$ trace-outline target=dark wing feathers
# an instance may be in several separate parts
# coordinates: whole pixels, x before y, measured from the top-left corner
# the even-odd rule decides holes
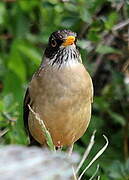
[[[23,113],[24,125],[26,133],[29,135],[30,142],[29,146],[34,146],[32,145],[41,146],[40,143],[37,142],[32,136],[29,130],[28,121],[29,113],[29,109],[28,105],[29,103],[31,107],[32,104],[30,104],[31,100],[29,93],[29,88],[28,88],[25,95],[23,109]]]
[[[27,89],[24,99],[23,112],[24,126],[27,133],[28,133],[29,130],[28,126],[28,122],[29,110],[28,105],[30,102],[30,100],[29,89]]]

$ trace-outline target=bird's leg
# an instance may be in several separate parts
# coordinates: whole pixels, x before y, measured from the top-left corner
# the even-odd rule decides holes
[[[62,146],[56,146],[56,151],[61,152],[62,148]]]
[[[60,141],[58,141],[56,147],[55,146],[56,150],[56,151],[60,152],[62,150],[62,146]]]
[[[67,152],[70,157],[71,156],[73,149],[74,143],[72,144],[69,146],[68,145]]]

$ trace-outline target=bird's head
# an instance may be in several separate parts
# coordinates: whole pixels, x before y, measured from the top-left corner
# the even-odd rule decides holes
[[[54,60],[55,57],[55,63],[57,59],[57,61],[60,61],[62,59],[63,62],[63,60],[66,61],[71,55],[71,58],[73,54],[73,59],[75,54],[75,58],[77,56],[78,52],[76,48],[77,35],[76,33],[71,31],[72,30],[59,30],[55,32],[54,32],[50,35],[48,45],[45,51],[45,56],[50,59]],[[62,58],[63,56],[65,58]]]
[[[77,34],[69,30],[58,30],[60,31],[53,32],[50,37],[49,40],[49,46],[52,48],[56,48],[65,47],[75,44],[77,39]]]

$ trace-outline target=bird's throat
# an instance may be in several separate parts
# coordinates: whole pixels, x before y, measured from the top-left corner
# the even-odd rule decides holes
[[[55,55],[51,58],[49,59],[47,58],[49,62],[50,65],[55,66],[58,68],[60,68],[64,66],[71,66],[71,65],[79,62],[80,60],[79,56],[80,58],[80,56],[78,51],[75,46],[71,45],[72,46],[63,47],[63,46],[59,48],[59,49]]]

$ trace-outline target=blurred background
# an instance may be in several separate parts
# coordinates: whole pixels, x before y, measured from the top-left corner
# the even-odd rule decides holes
[[[43,53],[47,44],[49,35],[54,31],[61,29],[70,29],[77,32],[79,38],[77,43],[81,53],[84,65],[86,66],[92,77],[94,84],[94,98],[92,118],[89,128],[85,134],[74,146],[74,150],[82,155],[86,148],[92,134],[95,129],[97,130],[95,140],[95,144],[91,152],[88,160],[83,167],[84,168],[105,142],[103,136],[104,133],[109,139],[109,145],[106,151],[86,173],[85,178],[91,177],[96,168],[96,164],[100,163],[100,169],[98,173],[101,177],[102,180],[125,180],[129,180],[129,95],[129,0],[46,0],[1,0],[0,3],[0,144],[4,145],[9,144],[27,144],[27,139],[23,127],[22,109],[23,105],[23,99],[28,83],[41,61]]]

